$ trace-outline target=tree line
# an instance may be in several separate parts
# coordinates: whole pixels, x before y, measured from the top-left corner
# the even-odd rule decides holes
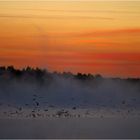
[[[36,80],[42,82],[46,79],[51,80],[55,77],[69,78],[73,78],[81,81],[98,80],[101,80],[106,79],[108,78],[104,78],[99,74],[94,75],[89,73],[90,74],[80,73],[74,74],[70,72],[61,72],[63,73],[58,72],[54,71],[56,72],[50,72],[45,69],[37,68],[39,67],[33,68],[28,66],[28,67],[21,69],[17,69],[13,67],[15,66],[0,66],[0,78],[5,79],[17,79],[32,80],[30,81]],[[140,82],[140,79],[138,78],[129,78],[125,79],[117,78],[111,78],[109,79],[120,80],[126,80],[132,82]]]

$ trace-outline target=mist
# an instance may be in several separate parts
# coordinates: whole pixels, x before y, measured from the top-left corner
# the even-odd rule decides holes
[[[21,70],[17,70],[12,67],[5,68],[3,66],[0,70],[0,138],[25,138],[88,138],[140,138],[139,130],[140,128],[140,123],[139,119],[140,115],[140,80],[137,79],[104,78],[99,75],[83,74],[79,73],[75,75],[70,73],[59,73],[55,72],[51,73],[45,70],[42,70],[38,68],[34,69],[29,67],[25,69]]]
[[[14,79],[6,80],[0,79],[0,103],[3,104],[9,104],[15,106],[25,106],[25,104],[28,104],[28,107],[33,107],[35,103],[34,100],[38,102],[40,107],[54,106],[54,107],[58,108],[62,107],[69,108],[75,107],[80,108],[100,108],[104,107],[111,108],[135,108],[139,109],[140,105],[140,82],[131,80],[119,79],[96,78],[84,80],[78,79],[73,76],[67,77],[66,77],[62,75],[52,74],[50,79],[46,78],[47,77],[43,78],[43,83],[38,82],[38,80],[31,79],[31,77],[30,76],[29,80],[18,79]]]

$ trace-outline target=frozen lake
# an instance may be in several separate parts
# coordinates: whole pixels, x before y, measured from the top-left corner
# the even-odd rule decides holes
[[[117,118],[113,117],[115,118],[57,118],[37,119],[0,119],[0,138],[51,138],[134,138],[140,138],[140,118],[136,117],[128,118]]]
[[[15,75],[15,79],[10,73],[9,78],[5,78],[5,71],[0,78],[0,138],[16,138],[20,139],[27,138],[68,138],[112,138],[112,139],[119,138],[140,138],[140,79],[109,79],[93,77],[86,76],[86,80],[77,77],[73,75],[69,75],[65,77],[63,74],[55,74],[46,73],[41,79],[35,77],[37,76],[36,71],[28,72],[24,71],[22,77],[18,78]],[[6,71],[8,77],[8,72]]]

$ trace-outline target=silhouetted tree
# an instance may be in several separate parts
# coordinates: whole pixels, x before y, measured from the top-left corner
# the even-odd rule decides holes
[[[14,67],[12,66],[8,66],[7,69],[8,72],[14,73],[15,71]]]
[[[1,75],[6,71],[6,67],[5,66],[1,66],[0,69],[0,75]]]
[[[85,80],[89,77],[85,74],[78,73],[75,77],[77,77],[75,78],[81,80]]]

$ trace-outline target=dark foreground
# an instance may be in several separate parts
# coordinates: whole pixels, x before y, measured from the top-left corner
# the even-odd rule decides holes
[[[0,122],[0,138],[23,138],[62,138],[113,138],[140,138],[140,118],[51,118],[49,119],[1,119]]]

